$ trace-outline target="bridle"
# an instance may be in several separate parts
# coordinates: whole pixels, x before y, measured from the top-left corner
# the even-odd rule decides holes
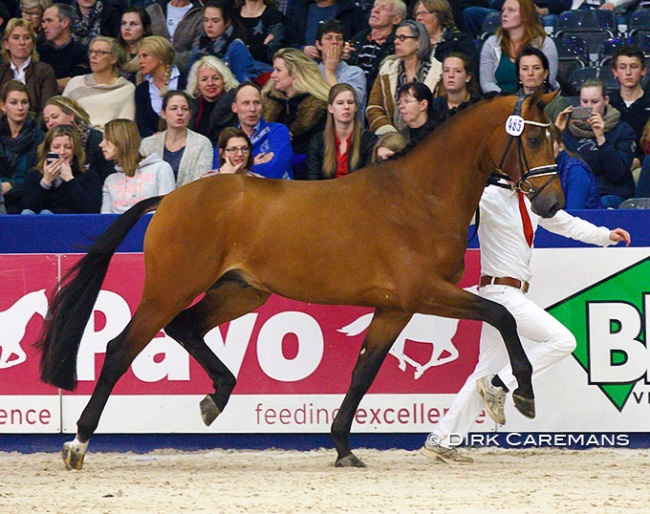
[[[502,170],[513,143],[516,141],[517,145],[517,155],[520,172],[520,180],[512,186],[507,186],[515,191],[524,193],[528,197],[531,202],[554,180],[559,178],[557,164],[554,164],[530,168],[526,156],[521,136],[526,125],[539,126],[537,127],[547,128],[551,126],[551,122],[545,123],[529,120],[525,120],[521,115],[523,103],[527,96],[522,94],[516,102],[513,113],[506,122],[506,131],[510,134],[510,138],[502,156],[499,166],[492,174],[489,182],[504,187],[503,183],[498,180],[503,179],[512,180]],[[539,177],[541,176],[549,176],[548,180],[538,189],[535,188],[529,179],[533,177]]]

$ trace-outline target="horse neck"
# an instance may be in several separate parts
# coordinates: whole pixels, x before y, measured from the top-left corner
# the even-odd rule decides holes
[[[505,125],[505,117],[497,116],[493,111],[485,112],[487,105],[478,106],[456,115],[438,128],[410,152],[412,165],[402,167],[404,179],[412,183],[412,187],[431,195],[442,208],[447,208],[453,204],[456,211],[465,213],[461,222],[469,221],[475,211],[489,176],[494,168],[489,155],[490,144],[494,142],[493,134]]]

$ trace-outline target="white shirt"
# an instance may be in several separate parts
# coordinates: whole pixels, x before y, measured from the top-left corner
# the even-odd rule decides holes
[[[529,282],[532,277],[530,266],[533,249],[525,240],[522,216],[519,209],[518,193],[493,185],[485,188],[479,205],[480,215],[478,234],[480,240],[481,274],[496,277],[510,277]],[[553,218],[542,218],[532,212],[530,202],[525,197],[525,204],[532,224],[533,232],[540,226],[551,232],[586,243],[601,246],[607,246],[614,242],[609,239],[610,230],[606,227],[598,227],[584,220],[573,216],[561,209]]]
[[[178,25],[182,20],[186,14],[194,6],[190,3],[184,7],[174,7],[168,2],[167,9],[167,27],[172,45],[173,43],[174,34]]]
[[[25,70],[31,63],[31,55],[24,63],[17,68],[14,63],[14,62],[10,60],[10,66],[13,72],[14,79],[24,84],[26,79],[25,76]]]
[[[160,94],[160,90],[155,84],[152,76],[148,74],[144,77],[149,83],[149,92],[151,105],[154,111],[160,116],[162,109],[163,98]],[[180,73],[177,67],[173,66],[170,78],[167,84],[168,92],[177,89]]]

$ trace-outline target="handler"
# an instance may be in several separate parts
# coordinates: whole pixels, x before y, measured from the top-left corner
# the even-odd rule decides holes
[[[594,225],[561,210],[551,218],[544,219],[533,213],[529,202],[523,193],[513,191],[511,183],[501,180],[486,187],[481,199],[478,230],[481,249],[481,274],[479,295],[505,306],[515,318],[519,336],[535,343],[527,353],[533,368],[533,377],[539,376],[572,352],[577,344],[574,335],[551,315],[526,297],[532,275],[530,269],[534,234],[538,225],[552,232],[586,243],[603,246],[622,241],[629,245],[631,240],[628,232],[620,228],[612,230]],[[428,437],[421,453],[428,457],[450,463],[472,463],[473,459],[459,453],[455,447],[464,439],[483,408],[496,423],[505,424],[504,406],[507,393],[516,383],[509,364],[506,348],[500,335],[493,327],[483,323],[477,367],[466,381],[437,427]]]

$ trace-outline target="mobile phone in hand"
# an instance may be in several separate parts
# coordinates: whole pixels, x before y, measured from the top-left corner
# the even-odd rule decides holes
[[[571,119],[576,120],[584,120],[589,118],[592,114],[592,107],[587,107],[580,106],[574,107],[571,111]]]
[[[48,152],[46,155],[46,161],[49,165],[50,164],[56,160],[59,159],[59,154],[54,152]]]

